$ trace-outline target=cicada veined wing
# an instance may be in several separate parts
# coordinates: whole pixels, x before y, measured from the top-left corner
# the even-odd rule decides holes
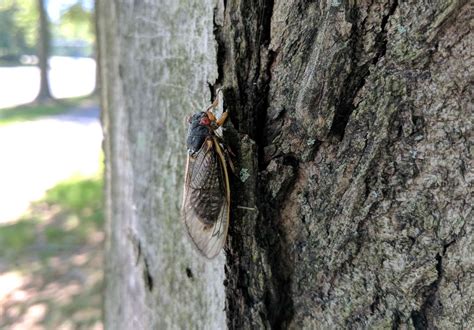
[[[209,135],[198,151],[187,157],[183,202],[182,209],[185,225],[189,236],[195,248],[205,257],[211,259],[217,256],[225,243],[229,224],[230,198],[230,193],[229,180],[224,153],[216,136]]]

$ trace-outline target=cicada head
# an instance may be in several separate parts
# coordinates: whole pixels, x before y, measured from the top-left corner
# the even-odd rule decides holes
[[[210,124],[211,122],[208,116],[205,112],[198,112],[190,117],[188,122],[189,124],[187,140],[187,147],[189,155],[193,155],[200,150],[206,138],[213,134],[210,128]]]

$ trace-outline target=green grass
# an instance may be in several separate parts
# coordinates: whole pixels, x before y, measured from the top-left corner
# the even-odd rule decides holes
[[[86,244],[89,236],[95,232],[102,230],[103,223],[102,198],[102,178],[96,177],[88,178],[74,177],[60,183],[48,191],[43,199],[34,204],[30,214],[25,216],[15,223],[0,226],[0,250],[3,256],[11,260],[16,259],[34,250],[42,257],[49,257],[57,250],[68,249],[76,245]]]
[[[102,288],[103,283],[102,256],[102,244],[104,220],[102,202],[103,181],[101,173],[91,177],[73,177],[56,185],[48,191],[43,199],[32,204],[29,212],[16,222],[0,226],[0,264],[7,265],[8,271],[19,272],[23,278],[24,283],[19,290],[27,290],[32,297],[26,300],[6,299],[3,303],[6,317],[0,319],[0,329],[9,328],[22,323],[22,314],[34,305],[43,305],[46,309],[45,315],[34,324],[42,328],[56,329],[67,323],[73,328],[90,328],[101,324]],[[47,289],[54,286],[56,290]],[[79,290],[73,288],[79,286]]]
[[[2,250],[2,254],[13,254],[18,251],[23,251],[27,247],[34,241],[35,237],[35,231],[34,224],[30,221],[21,221],[12,225],[0,226],[0,249]]]
[[[44,104],[33,103],[12,108],[8,108],[0,109],[0,126],[18,122],[29,121],[45,117],[62,114],[74,107],[77,107],[86,102],[91,100],[91,96],[84,96],[86,97],[81,97],[57,100]]]
[[[51,204],[58,204],[63,208],[79,214],[82,212],[91,208],[96,209],[100,205],[102,197],[102,192],[101,183],[95,178],[74,177],[66,181],[60,183],[48,191],[46,196],[45,201]]]

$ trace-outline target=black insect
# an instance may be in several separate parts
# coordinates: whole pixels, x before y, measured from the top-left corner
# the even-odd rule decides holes
[[[216,134],[216,130],[224,123],[227,117],[227,112],[224,112],[220,119],[216,119],[211,109],[217,107],[217,100],[204,112],[198,112],[190,117],[187,140],[188,152],[186,166],[182,211],[186,228],[193,244],[202,255],[210,259],[217,256],[225,243],[229,224],[230,195],[229,178],[226,163],[226,150],[221,138]]]

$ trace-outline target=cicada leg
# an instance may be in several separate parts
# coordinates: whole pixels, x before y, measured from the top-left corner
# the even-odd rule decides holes
[[[219,104],[219,93],[221,92],[221,88],[218,88],[216,92],[216,96],[214,101],[213,102],[206,110],[206,112],[207,112],[211,111],[212,113],[212,109],[215,109]]]
[[[218,120],[216,117],[211,111],[207,111],[206,113],[208,117],[212,124],[211,127],[215,130],[222,126],[227,118],[228,117],[228,113],[227,112],[223,112],[220,118]]]
[[[230,152],[231,151],[227,148],[225,148],[224,151],[225,151],[226,159],[233,174],[235,175],[236,173],[235,167],[229,154]]]
[[[216,121],[217,126],[219,127],[223,125],[228,116],[228,112],[223,112],[221,117]]]
[[[212,149],[213,145],[213,143],[212,138],[211,140],[210,138],[206,140],[207,149],[208,151]]]
[[[215,138],[217,142],[222,150],[225,157],[224,157],[229,166],[231,170],[234,175],[236,174],[235,167],[232,160],[232,157],[236,157],[236,156],[228,145],[224,144],[223,140],[220,137],[216,136]]]
[[[211,122],[216,122],[217,120],[217,119],[213,113],[211,113],[213,112],[209,110],[207,111],[206,112],[206,113]]]
[[[216,123],[217,127],[221,127],[224,123],[228,116],[228,112],[223,112],[222,116],[218,119],[216,117],[212,111],[214,109],[219,105],[219,94],[221,91],[220,87],[216,92],[216,97],[213,103],[207,108],[206,112],[208,116],[211,121]]]

